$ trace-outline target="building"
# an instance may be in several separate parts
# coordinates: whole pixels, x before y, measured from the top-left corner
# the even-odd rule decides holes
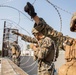
[[[21,52],[21,56],[33,56],[34,55],[34,51],[31,49],[25,49],[27,50],[22,50]]]

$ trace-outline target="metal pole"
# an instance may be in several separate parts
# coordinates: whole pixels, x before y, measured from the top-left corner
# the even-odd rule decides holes
[[[4,46],[5,34],[6,28],[5,30],[6,26],[6,21],[4,21],[4,26],[3,33],[3,37],[2,48],[2,57],[4,57]]]

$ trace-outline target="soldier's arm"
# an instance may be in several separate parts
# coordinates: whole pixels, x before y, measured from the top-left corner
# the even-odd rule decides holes
[[[20,32],[12,31],[13,34],[23,37],[24,34],[18,33]]]
[[[40,21],[38,16],[34,16],[36,17],[33,17],[33,19],[38,26],[39,22]]]
[[[23,35],[22,38],[22,40],[32,43],[37,43],[37,40],[36,39],[26,35]]]
[[[59,39],[57,41],[59,40],[61,42],[60,45],[62,45],[65,42],[65,40],[68,40],[70,38],[70,39],[75,39],[70,37],[69,36],[67,37],[67,36],[65,36],[62,33],[55,30],[51,26],[47,25],[47,23],[42,19],[41,21],[40,18],[38,16],[33,17],[33,18],[36,24],[37,24],[36,28],[40,29],[41,28],[43,27],[43,29],[46,29],[45,31],[47,32],[47,34],[53,36],[53,38],[55,37],[55,39],[52,40],[55,40],[56,38]],[[74,26],[76,28],[76,13],[75,13],[72,18],[73,18],[73,21],[71,23],[72,28]],[[68,44],[67,45],[70,45],[71,43],[68,41]],[[49,30],[48,32],[47,30]],[[49,28],[47,29],[47,28]],[[38,27],[39,27],[39,28]],[[46,28],[45,27],[46,27]],[[62,49],[63,49],[63,48]]]
[[[22,40],[32,43],[37,43],[37,40],[36,39],[26,35],[22,34],[18,32],[13,31],[12,33],[14,33],[14,34],[19,36],[23,39]]]

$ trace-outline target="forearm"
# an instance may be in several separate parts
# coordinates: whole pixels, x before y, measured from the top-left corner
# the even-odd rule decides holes
[[[23,39],[22,40],[33,43],[37,43],[37,40],[36,39],[26,35],[22,34],[18,32],[13,31],[12,33],[14,33],[14,34],[19,36]]]
[[[13,34],[23,37],[24,34],[18,33],[20,32],[12,31]]]
[[[37,40],[36,39],[26,35],[23,35],[22,38],[22,40],[32,43],[37,43]]]
[[[34,16],[36,17],[33,17],[33,19],[38,26],[39,22],[40,21],[38,16]]]

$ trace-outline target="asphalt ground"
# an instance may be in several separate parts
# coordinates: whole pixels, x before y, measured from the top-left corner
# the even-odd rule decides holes
[[[30,75],[37,75],[37,62],[33,60],[33,57],[31,56],[21,56],[20,60],[21,58],[20,62],[20,66],[24,71]],[[64,53],[66,53],[64,51],[60,51],[59,54],[59,56],[56,62],[55,63],[56,73],[58,71],[59,67],[65,63],[64,55],[65,57]]]

